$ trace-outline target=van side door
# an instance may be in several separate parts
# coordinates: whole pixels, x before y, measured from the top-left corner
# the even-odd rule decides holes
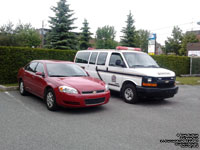
[[[110,89],[120,91],[121,85],[122,87],[122,81],[125,71],[126,66],[124,61],[120,53],[114,52],[113,52],[110,57],[110,58],[108,66],[108,70],[107,79],[108,85]]]
[[[96,69],[99,79],[100,79],[107,83],[107,73],[108,67],[107,68],[108,59],[107,61],[108,52],[100,52],[98,56]]]
[[[97,78],[99,78],[99,76],[96,69],[97,67],[97,63],[96,65],[97,60],[98,52],[92,52],[91,57],[90,55],[89,65],[86,71],[88,72],[90,76]]]

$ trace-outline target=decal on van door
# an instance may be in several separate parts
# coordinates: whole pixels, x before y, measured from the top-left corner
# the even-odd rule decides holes
[[[114,82],[116,82],[116,76],[114,75],[111,76],[111,81]]]

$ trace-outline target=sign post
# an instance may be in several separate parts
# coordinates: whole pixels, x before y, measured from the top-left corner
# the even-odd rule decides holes
[[[156,51],[156,34],[155,33],[151,33],[149,37],[148,46],[148,54],[151,55],[155,55]]]

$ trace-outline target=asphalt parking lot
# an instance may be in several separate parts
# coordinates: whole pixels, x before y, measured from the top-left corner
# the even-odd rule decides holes
[[[18,91],[0,92],[0,149],[3,150],[162,150],[169,150],[183,149],[172,143],[161,143],[160,139],[178,139],[177,133],[191,133],[200,134],[200,86],[179,86],[179,92],[174,98],[163,100],[143,100],[136,105],[124,103],[117,93],[113,93],[109,103],[103,106],[91,108],[77,109],[62,109],[56,112],[51,112],[47,110],[41,99],[38,98],[32,95],[26,96],[21,96]]]

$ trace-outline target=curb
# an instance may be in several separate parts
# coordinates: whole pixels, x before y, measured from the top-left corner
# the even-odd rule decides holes
[[[8,87],[1,85],[0,86],[0,90],[3,91],[7,91],[18,90],[18,86],[12,86]]]

